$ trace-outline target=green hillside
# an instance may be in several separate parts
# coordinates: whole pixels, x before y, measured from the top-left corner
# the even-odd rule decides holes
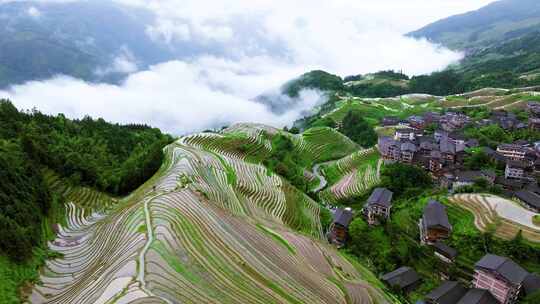
[[[63,254],[48,263],[42,272],[39,283],[31,289],[28,300],[33,303],[50,302],[69,303],[74,299],[79,303],[94,303],[97,298],[105,302],[128,302],[135,297],[139,302],[166,303],[173,300],[185,303],[379,303],[397,303],[372,272],[352,257],[346,258],[322,239],[321,213],[325,211],[318,203],[296,188],[280,175],[270,171],[256,160],[250,148],[259,145],[267,147],[266,143],[281,135],[292,139],[292,134],[260,125],[241,124],[232,126],[220,133],[202,133],[184,137],[166,147],[163,166],[154,176],[131,195],[122,199],[110,209],[98,214],[82,213],[78,202],[89,196],[73,196],[73,204],[69,204],[67,210],[67,223],[51,248]],[[336,136],[326,129],[316,129],[294,140],[291,150],[303,151],[304,147],[323,151],[326,146],[321,136]],[[229,143],[234,139],[244,142],[245,149],[231,150]],[[76,235],[93,242],[72,243],[69,235]],[[270,144],[270,149],[262,153],[272,153],[274,146]]]
[[[65,223],[65,204],[75,202],[83,215],[110,208],[117,201],[110,196],[124,195],[136,189],[156,172],[161,165],[163,157],[162,148],[173,139],[157,130],[143,125],[122,126],[87,117],[81,120],[70,120],[61,115],[49,116],[36,111],[28,112],[18,111],[9,101],[1,100],[0,105],[0,168],[0,195],[2,203],[0,207],[0,290],[4,303],[17,303],[18,292],[24,292],[21,288],[29,281],[35,282],[38,278],[37,270],[46,258],[58,255],[47,248],[47,242],[54,238],[58,230],[57,224]],[[109,194],[97,192],[97,188]]]
[[[476,50],[492,46],[495,44],[508,41],[512,39],[521,37],[529,33],[538,31],[540,28],[540,2],[533,0],[499,0],[484,7],[478,10],[440,20],[434,23],[428,25],[416,31],[409,33],[410,36],[418,38],[425,38],[436,43],[442,44],[451,48],[461,50]]]

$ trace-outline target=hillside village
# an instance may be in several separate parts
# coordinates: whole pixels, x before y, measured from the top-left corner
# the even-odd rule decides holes
[[[536,212],[540,212],[540,188],[535,178],[540,176],[540,142],[531,142],[522,140],[511,143],[503,143],[498,145],[496,151],[488,147],[480,147],[478,138],[468,138],[461,132],[465,125],[470,124],[480,126],[495,124],[506,130],[529,128],[533,130],[540,130],[540,103],[531,102],[526,106],[530,116],[528,124],[520,122],[513,113],[509,113],[503,110],[496,110],[491,113],[491,118],[473,122],[467,115],[456,112],[448,112],[442,115],[430,111],[422,116],[412,116],[407,120],[398,122],[402,128],[396,129],[394,137],[381,136],[378,141],[378,148],[385,162],[399,162],[416,165],[425,169],[441,187],[454,190],[467,186],[471,186],[479,179],[483,179],[492,184],[498,185],[505,190],[504,194],[511,197],[515,197],[522,201],[524,206]],[[495,163],[504,167],[504,175],[499,176],[492,170],[474,171],[466,170],[464,164],[467,149],[476,149],[481,148]],[[439,127],[431,134],[427,134],[424,129],[429,125],[435,125]],[[396,122],[392,117],[383,118],[382,124],[387,126],[390,121]]]
[[[466,136],[463,130],[467,127],[480,128],[484,126],[496,125],[508,132],[527,129],[534,131],[540,131],[540,103],[532,101],[526,104],[527,122],[518,119],[515,113],[503,110],[491,110],[488,118],[474,119],[463,112],[450,110],[444,113],[428,112],[403,119],[387,116],[381,119],[380,126],[394,128],[393,136],[379,135],[377,148],[385,164],[401,163],[422,168],[431,178],[436,186],[449,194],[478,191],[475,186],[482,185],[483,189],[513,200],[522,207],[535,213],[540,213],[540,188],[537,181],[540,176],[540,142],[521,140],[510,142],[498,143],[495,149],[480,144],[480,139]],[[517,304],[519,299],[540,290],[540,275],[527,271],[508,257],[488,253],[474,263],[474,273],[470,279],[457,278],[445,270],[439,273],[442,284],[428,292],[419,303],[432,304]],[[361,216],[372,228],[392,220],[393,192],[385,188],[374,188],[362,209],[339,208],[334,211],[334,220],[328,231],[328,240],[339,247],[346,247],[348,227],[355,216]],[[447,214],[447,207],[439,201],[431,199],[424,208],[418,223],[418,241],[421,245],[431,247],[435,258],[452,269],[460,252],[446,244],[454,229]],[[395,292],[406,294],[411,293],[421,284],[422,278],[414,269],[405,264],[393,271],[381,275],[380,279]],[[472,170],[465,163],[472,153],[480,153],[490,160],[491,168]]]

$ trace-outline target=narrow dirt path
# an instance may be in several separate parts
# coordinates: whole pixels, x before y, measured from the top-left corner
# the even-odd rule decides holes
[[[322,164],[316,164],[313,168],[313,173],[319,180],[319,186],[314,189],[313,192],[318,192],[325,188],[327,184],[327,182],[326,178],[322,175],[320,173],[320,165]]]
[[[139,283],[140,289],[150,297],[154,297],[164,301],[165,303],[169,304],[173,304],[170,300],[156,295],[146,287],[145,275],[146,271],[146,263],[145,258],[146,254],[150,248],[154,239],[154,231],[153,231],[151,215],[149,208],[149,202],[162,194],[157,194],[150,197],[145,200],[143,208],[145,216],[146,231],[147,239],[145,245],[139,254],[138,261],[138,269],[137,280]]]

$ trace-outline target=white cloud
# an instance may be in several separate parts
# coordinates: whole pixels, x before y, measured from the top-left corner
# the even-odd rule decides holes
[[[111,65],[104,67],[97,67],[95,73],[100,76],[104,76],[112,73],[129,74],[133,73],[138,71],[138,66],[134,57],[127,47],[123,47],[120,52],[112,61]]]
[[[147,34],[155,40],[161,40],[171,44],[196,45],[198,53],[153,67],[147,71],[139,71],[134,59],[125,54],[118,55],[110,67],[96,69],[102,73],[121,71],[132,74],[122,85],[92,84],[62,76],[40,82],[31,82],[0,93],[0,97],[10,97],[19,108],[37,107],[47,113],[62,112],[75,118],[87,114],[121,122],[142,122],[151,124],[177,134],[242,121],[252,121],[283,125],[297,118],[301,112],[320,101],[320,95],[314,92],[304,92],[303,103],[282,115],[273,114],[260,104],[248,100],[308,70],[321,69],[342,75],[365,73],[386,69],[398,69],[410,74],[420,74],[442,69],[460,58],[459,54],[426,42],[405,38],[403,34],[442,17],[480,7],[493,0],[331,0],[250,0],[211,1],[207,0],[114,0],[127,4],[146,8],[156,13],[157,21],[147,27]]]
[[[245,97],[262,89],[264,76],[237,63],[225,62],[219,59],[205,58],[201,62],[193,63],[174,61],[154,66],[150,70],[132,74],[122,85],[92,84],[68,77],[61,76],[42,82],[36,81],[20,86],[14,86],[8,91],[0,92],[0,96],[12,99],[19,108],[28,109],[35,107],[46,113],[63,113],[70,117],[80,118],[86,115],[104,118],[111,121],[126,123],[136,123],[145,122],[175,134],[183,134],[213,127],[218,127],[236,122],[245,122],[254,121],[278,126],[282,126],[300,117],[300,114],[321,102],[321,95],[313,91],[302,91],[302,102],[282,115],[274,115],[263,105],[250,101]],[[229,86],[226,77],[234,80],[235,86]],[[271,83],[272,79],[267,79],[267,83]]]
[[[27,12],[29,16],[35,18],[39,18],[41,16],[41,12],[34,6],[32,6],[28,8]]]

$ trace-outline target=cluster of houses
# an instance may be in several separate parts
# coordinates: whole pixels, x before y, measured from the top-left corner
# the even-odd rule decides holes
[[[528,272],[509,258],[487,254],[475,264],[473,280],[466,286],[454,281],[444,281],[442,285],[430,292],[425,298],[425,304],[510,304],[515,303],[521,294],[528,295],[540,290],[540,276]],[[435,255],[444,262],[449,264],[454,263],[457,256],[457,251],[445,244],[444,240],[449,238],[452,231],[452,226],[448,219],[445,206],[432,199],[426,206],[422,217],[419,222],[420,238],[422,243],[432,246]],[[414,269],[405,266],[385,275],[380,278],[390,286],[409,292],[420,284],[421,279]]]
[[[473,138],[467,138],[459,131],[472,120],[462,113],[448,113],[441,115],[434,113],[428,113],[423,116],[412,116],[406,121],[397,122],[403,127],[396,129],[393,137],[387,136],[381,136],[378,140],[378,149],[385,162],[398,162],[417,165],[428,171],[431,175],[442,187],[454,190],[461,187],[472,185],[479,179],[484,179],[491,184],[498,184],[503,188],[507,195],[521,200],[527,208],[540,213],[540,188],[535,179],[540,176],[540,143],[531,143],[527,141],[520,141],[509,144],[502,144],[498,146],[496,151],[486,147],[482,148],[489,157],[499,165],[505,168],[504,175],[499,176],[493,171],[487,170],[477,171],[465,170],[465,161],[468,148],[479,148],[479,141]],[[523,123],[516,119],[514,114],[503,111],[495,111],[491,119],[476,122],[480,124],[489,123],[495,123],[508,128],[521,128]],[[532,102],[529,106],[531,114],[540,112],[540,105]],[[433,134],[427,135],[424,128],[434,124],[439,127]],[[394,122],[392,118],[383,118],[382,124],[386,124]],[[529,125],[535,128],[535,118],[531,118]]]
[[[444,283],[425,296],[425,304],[510,304],[515,303],[520,295],[528,295],[540,290],[540,276],[528,272],[508,258],[487,254],[475,264],[473,279],[466,286],[456,281],[448,281],[449,277],[441,272]],[[431,199],[425,207],[418,224],[421,243],[432,248],[435,256],[447,265],[455,263],[458,251],[444,243],[451,235],[453,228],[449,220],[445,206],[437,201]],[[378,225],[382,220],[389,219],[391,213],[393,192],[384,188],[377,188],[372,193],[363,208],[362,214],[370,225]],[[393,289],[407,293],[412,291],[421,284],[421,276],[411,267],[404,266],[381,276],[381,280]],[[334,216],[334,221],[330,228],[329,237],[330,241],[342,247],[347,238],[348,227],[354,216],[351,208],[346,209],[336,209]]]
[[[435,113],[427,113],[422,116],[412,116],[404,122],[392,117],[383,118],[382,124],[388,126],[402,126],[395,131],[393,137],[379,137],[378,148],[385,162],[398,162],[417,165],[425,169],[442,187],[453,190],[472,185],[481,178],[492,184],[499,184],[510,195],[522,201],[526,207],[540,213],[540,188],[536,180],[540,175],[540,143],[533,144],[525,141],[499,145],[496,150],[483,148],[486,154],[504,170],[504,175],[498,176],[493,170],[471,171],[465,169],[466,148],[479,148],[479,142],[475,139],[466,138],[459,131],[472,121],[465,114],[449,112],[443,115]],[[474,274],[470,282],[449,281],[449,276],[444,272],[440,274],[444,282],[425,297],[424,304],[509,304],[516,303],[519,296],[527,295],[540,290],[540,276],[528,272],[509,258],[487,254],[474,265]],[[432,248],[435,256],[446,265],[454,264],[458,255],[457,250],[447,245],[445,241],[450,238],[453,228],[448,218],[446,207],[438,201],[430,200],[424,208],[423,214],[418,223],[420,243]],[[377,188],[370,195],[361,212],[369,225],[377,225],[391,217],[393,193],[385,188]],[[503,111],[494,111],[491,118],[475,122],[480,125],[497,124],[506,130],[529,128],[540,131],[540,103],[528,103],[528,110],[530,115],[528,124],[522,123],[514,114]],[[381,280],[393,288],[406,293],[415,289],[421,282],[421,278],[415,270],[410,267],[404,266],[382,276]],[[335,210],[333,222],[328,233],[328,240],[340,247],[344,245],[347,239],[348,227],[354,215],[350,208]],[[426,135],[424,131],[428,125],[435,125],[439,128],[431,135]]]

